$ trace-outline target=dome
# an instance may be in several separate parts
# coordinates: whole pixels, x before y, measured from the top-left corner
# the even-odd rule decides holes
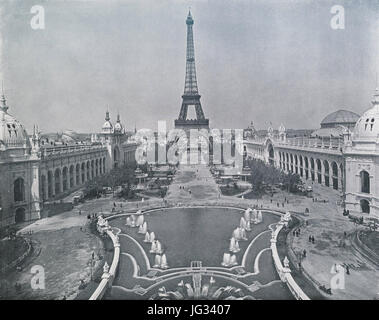
[[[114,127],[114,130],[117,132],[122,133],[123,129],[123,127],[120,120],[120,116],[118,113],[117,117],[117,121]]]
[[[106,121],[103,125],[102,127],[103,131],[105,129],[112,129],[113,127],[112,123],[110,121]]]
[[[321,122],[321,128],[334,127],[337,125],[343,125],[348,127],[353,126],[359,118],[360,116],[357,114],[353,112],[345,110],[338,110],[326,116]]]
[[[30,146],[29,138],[27,132],[18,120],[7,112],[8,108],[6,101],[4,96],[2,96],[2,105],[0,108],[0,140],[2,144],[8,147],[21,147],[25,145]]]
[[[346,132],[347,128],[341,125],[339,125],[335,127],[331,127],[321,128],[316,130],[311,133],[311,137],[328,137],[326,138],[335,137],[340,137]]]
[[[360,117],[355,126],[353,134],[353,140],[363,140],[372,139],[376,141],[379,134],[379,89],[377,88],[375,92],[373,102],[372,100],[373,107],[368,110]]]
[[[106,113],[105,122],[102,127],[102,132],[105,133],[113,133],[113,126],[111,122],[110,121],[109,112],[107,111]]]
[[[123,128],[121,123],[117,122],[114,127],[115,131],[122,131]]]

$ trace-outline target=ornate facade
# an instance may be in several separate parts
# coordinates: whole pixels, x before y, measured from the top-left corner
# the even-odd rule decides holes
[[[67,141],[68,137],[59,142],[47,141],[42,141],[41,135],[36,126],[34,126],[33,135],[29,136],[24,128],[13,116],[8,113],[8,107],[4,96],[2,94],[0,112],[0,227],[40,218],[44,202],[59,199],[77,189],[88,181],[111,170],[121,164],[135,161],[134,156],[137,144],[129,139],[121,122],[119,115],[115,126],[111,124],[108,113],[101,133],[92,137],[100,136],[100,140],[94,139],[90,141]]]
[[[366,217],[379,217],[379,95],[377,88],[373,102],[374,106],[360,117],[354,113],[344,110],[340,110],[327,116],[321,124],[321,128],[315,131],[309,136],[300,136],[288,137],[283,125],[275,132],[270,125],[265,136],[257,136],[254,128],[247,128],[245,138],[244,149],[246,157],[260,159],[277,167],[287,172],[298,174],[305,180],[312,181],[341,191],[345,198],[346,209],[353,213],[358,213]]]

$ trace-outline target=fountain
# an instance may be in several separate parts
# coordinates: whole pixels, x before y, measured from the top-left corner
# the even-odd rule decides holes
[[[213,276],[211,276],[210,281],[210,283],[211,285],[215,283],[216,282]]]
[[[144,222],[144,217],[141,213],[141,215],[139,215],[136,222],[136,226],[141,226]]]
[[[228,253],[224,253],[223,260],[223,262],[221,264],[222,266],[227,267],[233,266],[237,265],[236,256],[235,254],[231,255]]]
[[[150,253],[161,254],[162,254],[162,246],[159,240],[154,240],[153,242],[152,240],[151,250],[150,248]]]
[[[161,262],[162,260],[160,255],[158,253],[155,257],[155,261],[153,267],[155,268],[159,268],[161,264]]]
[[[247,220],[246,226],[245,230],[247,231],[251,231],[251,225],[250,220]]]
[[[253,208],[251,218],[251,222],[255,223],[257,218],[257,211],[258,210],[254,209]]]
[[[150,240],[150,236],[149,232],[146,232],[145,235],[145,239],[142,241],[147,242],[152,242]]]
[[[230,257],[231,257],[230,253],[224,253],[223,258],[223,262],[221,264],[222,266],[227,267],[230,265]]]
[[[156,233],[152,232],[150,234],[150,242],[153,242],[155,239],[155,234]]]
[[[247,208],[244,213],[244,217],[247,222],[251,219],[251,208]]]
[[[159,240],[156,240],[156,253],[161,254],[162,252],[162,246]]]
[[[246,221],[244,217],[241,217],[240,222],[240,228],[242,228],[246,229]]]
[[[145,234],[147,231],[147,225],[146,221],[144,222],[143,223],[143,224],[139,226],[139,228],[138,233]]]
[[[131,224],[131,219],[128,215],[126,218],[126,223],[125,224],[126,226],[130,226]]]
[[[262,212],[260,209],[258,212],[257,221],[257,223],[259,223],[263,221]]]
[[[186,283],[185,286],[187,289],[187,295],[190,299],[191,298],[194,296],[194,292],[190,284],[188,283]]]
[[[240,228],[240,239],[243,240],[247,240],[246,231],[244,228]]]
[[[203,285],[201,292],[201,296],[203,297],[207,297],[208,295],[209,290],[209,286],[210,285],[207,284]]]
[[[234,253],[239,252],[240,250],[238,240],[236,240],[233,236],[230,241],[229,251],[233,252]]]
[[[233,254],[230,258],[229,266],[230,264],[230,266],[234,266],[237,265],[236,259],[236,255]]]
[[[136,225],[136,217],[133,213],[133,215],[131,215],[131,222],[130,226],[133,227],[137,226]]]
[[[160,268],[163,269],[167,269],[167,267],[168,269],[167,258],[165,254],[164,253],[161,257]]]
[[[197,301],[201,296],[201,292],[202,286],[201,284],[202,280],[202,275],[199,273],[193,273],[192,276],[194,292],[194,297]]]
[[[158,241],[154,240],[153,239],[150,251],[150,253],[156,253],[157,243],[157,242]]]
[[[238,227],[235,229],[234,229],[232,237],[238,240],[240,239],[240,228]]]

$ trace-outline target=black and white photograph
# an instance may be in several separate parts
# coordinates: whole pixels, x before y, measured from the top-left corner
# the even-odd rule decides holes
[[[123,307],[144,301],[139,319],[199,317],[211,319],[214,315],[226,319],[238,310],[235,300],[245,300],[237,305],[252,310],[257,300],[354,300],[379,301],[379,0],[0,0],[0,304],[6,300],[130,300]]]

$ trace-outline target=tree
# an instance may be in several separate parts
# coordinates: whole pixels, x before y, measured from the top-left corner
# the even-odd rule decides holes
[[[264,184],[274,185],[280,182],[284,184],[288,192],[292,192],[297,191],[297,187],[301,182],[299,175],[291,173],[287,173],[283,172],[274,166],[265,164],[262,160],[253,159],[247,160],[247,164],[251,170],[251,182],[257,190],[261,190]]]

